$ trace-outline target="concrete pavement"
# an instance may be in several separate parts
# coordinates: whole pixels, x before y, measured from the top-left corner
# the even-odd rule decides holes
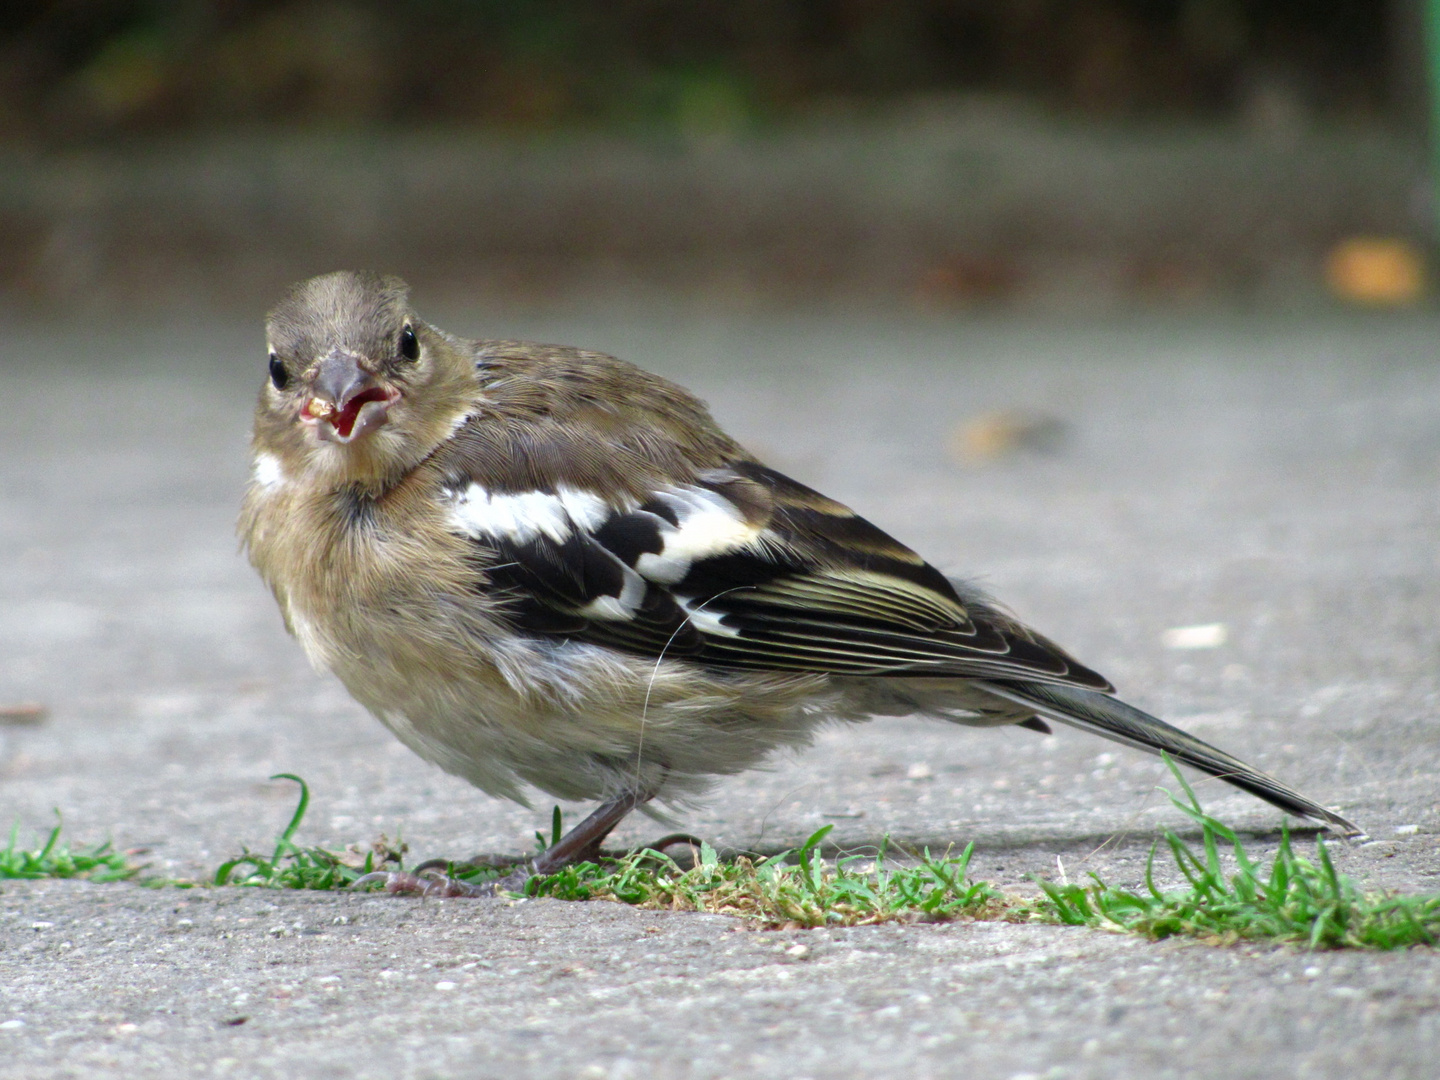
[[[1016,612],[1110,676],[1127,696],[1341,808],[1374,838],[1339,851],[1343,868],[1377,887],[1436,888],[1440,489],[1440,380],[1434,319],[1204,317],[1124,322],[723,321],[592,310],[521,322],[481,310],[431,313],[456,333],[530,336],[608,349],[678,378],[705,395],[722,421],[772,463],[853,506],[951,572],[977,575]],[[554,902],[496,903],[10,882],[0,892],[0,1076],[279,1076],[796,1077],[1429,1076],[1440,1039],[1440,964],[1430,950],[1383,956],[1143,941],[1063,928],[955,924],[772,934],[737,932],[728,920]],[[111,836],[169,875],[200,876],[245,844],[263,848],[290,814],[294,786],[265,779],[278,770],[304,774],[315,795],[301,841],[339,845],[402,832],[414,857],[522,850],[549,813],[498,803],[412,758],[331,681],[311,674],[232,539],[251,402],[264,368],[258,325],[96,328],[9,324],[0,351],[0,552],[0,702],[42,700],[52,716],[40,729],[0,729],[0,817],[44,829],[58,807],[74,843]],[[977,874],[1019,888],[1037,871],[1135,882],[1156,829],[1180,820],[1154,788],[1167,780],[1158,761],[1077,733],[977,732],[906,720],[826,730],[810,752],[724,783],[682,824],[721,845],[779,850],[829,822],[839,845],[977,843]],[[1025,409],[1064,421],[1059,448],[961,464],[950,451],[958,424],[998,409]],[[1212,782],[1199,788],[1211,811],[1272,843],[1277,814]],[[1210,622],[1227,627],[1224,645],[1189,652],[1165,647],[1166,629]],[[616,838],[639,843],[658,827],[637,816]]]

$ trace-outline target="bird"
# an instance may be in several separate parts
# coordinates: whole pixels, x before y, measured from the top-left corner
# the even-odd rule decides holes
[[[1055,722],[1179,761],[1345,837],[1362,834],[1352,822],[1239,759],[1118,699],[1111,682],[1011,614],[972,583],[949,576],[850,508],[764,464],[723,431],[700,400],[676,384],[603,352],[514,340],[465,340],[420,319],[399,277],[341,270],[294,284],[267,315],[267,366],[254,417],[252,472],[237,525],[243,546],[304,652],[417,755],[494,796],[526,803],[528,788],[598,808],[505,880],[511,885],[599,855],[603,841],[630,811],[688,807],[720,777],[759,766],[778,748],[805,746],[825,722],[917,715],[969,726],[1013,725],[1047,733]],[[388,875],[391,890],[476,895],[485,889],[432,872]]]

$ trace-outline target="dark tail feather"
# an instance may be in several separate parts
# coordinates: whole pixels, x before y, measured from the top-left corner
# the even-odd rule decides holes
[[[1353,823],[1236,758],[1116,698],[1101,692],[1063,685],[1022,682],[976,681],[976,685],[1002,698],[1032,708],[1045,719],[1060,722],[1154,754],[1164,753],[1260,798],[1293,815],[1322,823],[1347,837],[1364,835]]]

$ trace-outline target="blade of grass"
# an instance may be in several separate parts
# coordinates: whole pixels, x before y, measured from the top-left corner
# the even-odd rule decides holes
[[[1067,924],[1122,929],[1158,938],[1182,933],[1221,940],[1245,938],[1295,942],[1313,949],[1349,947],[1395,948],[1434,943],[1440,930],[1440,896],[1400,896],[1366,893],[1338,871],[1323,838],[1317,838],[1315,862],[1296,853],[1287,827],[1269,867],[1268,880],[1234,831],[1205,812],[1191,787],[1168,756],[1166,760],[1186,798],[1171,797],[1172,803],[1201,827],[1199,851],[1170,830],[1162,836],[1188,889],[1164,891],[1155,883],[1155,847],[1147,861],[1144,895],[1117,888],[1092,875],[1092,883],[1085,887],[1039,882],[1044,897],[1035,910],[1040,917]],[[1228,844],[1235,869],[1227,878],[1220,843]]]
[[[109,841],[74,850],[61,841],[63,822],[57,809],[56,814],[57,823],[36,850],[26,850],[20,845],[18,820],[13,826],[6,846],[0,850],[0,879],[78,878],[100,883],[136,879],[146,867],[133,863],[122,853],[114,851]]]
[[[383,836],[359,860],[319,847],[302,847],[293,841],[307,813],[310,802],[310,789],[301,777],[288,773],[280,773],[269,778],[295,781],[300,789],[296,807],[287,824],[277,836],[271,854],[267,856],[244,848],[242,854],[221,864],[213,876],[213,884],[259,887],[328,890],[347,887],[360,877],[377,869],[377,864],[394,863],[397,869],[403,866],[404,843],[392,845]]]

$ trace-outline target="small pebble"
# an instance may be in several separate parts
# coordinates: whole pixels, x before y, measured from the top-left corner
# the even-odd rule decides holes
[[[1051,415],[1018,411],[1004,410],[980,415],[957,426],[950,435],[948,446],[951,458],[961,463],[972,464],[994,459],[1022,451],[1057,452],[1064,444],[1068,434],[1065,422]]]
[[[1358,236],[1347,239],[1334,247],[1325,259],[1325,279],[1332,293],[1338,298],[1354,303],[1377,307],[1398,307],[1418,302],[1425,292],[1425,262],[1423,252],[1403,237]]]
[[[44,722],[48,716],[48,709],[43,705],[36,702],[23,702],[6,705],[0,705],[0,726],[35,726]]]
[[[1207,649],[1220,647],[1226,643],[1228,636],[1226,624],[1217,622],[1170,628],[1162,632],[1162,643],[1167,648],[1181,650]]]

